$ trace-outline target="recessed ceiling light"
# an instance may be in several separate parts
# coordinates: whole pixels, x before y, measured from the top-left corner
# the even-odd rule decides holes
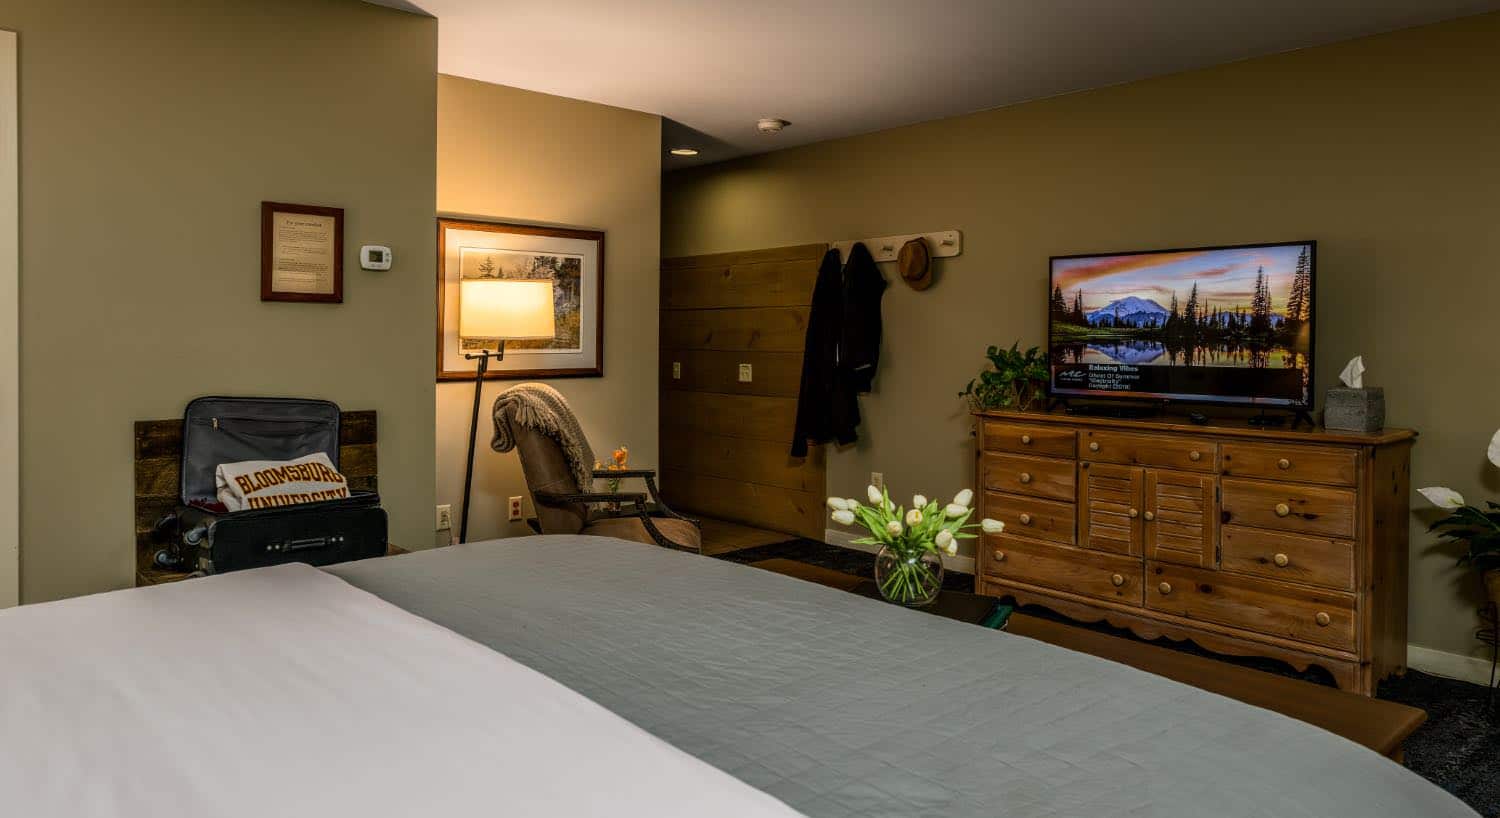
[[[756,127],[762,134],[774,134],[778,133],[791,124],[789,121],[778,118],[763,118],[757,121]]]
[[[674,156],[687,157],[697,156],[699,152],[697,149],[689,147],[679,147],[677,148],[670,149],[669,153]]]

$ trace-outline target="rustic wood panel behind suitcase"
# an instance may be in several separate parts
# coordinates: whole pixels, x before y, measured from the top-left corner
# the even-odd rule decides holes
[[[826,491],[825,461],[820,448],[801,461],[789,457],[811,297],[825,245],[818,244],[662,260],[660,401],[662,489],[667,502],[688,512],[819,539],[824,535],[822,504]],[[752,364],[752,381],[738,381],[738,364]],[[673,364],[680,364],[680,376],[674,379]]]
[[[136,549],[136,586],[150,585],[181,576],[180,572],[165,571],[154,566],[153,557],[159,546],[151,540],[152,525],[164,515],[176,510],[180,502],[180,471],[182,455],[182,418],[138,422],[134,423],[135,467],[134,525]],[[351,489],[378,491],[377,444],[377,413],[373,411],[341,412],[340,427],[340,471],[349,479]]]

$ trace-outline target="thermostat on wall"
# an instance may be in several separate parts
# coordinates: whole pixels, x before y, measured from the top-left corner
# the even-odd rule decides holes
[[[380,271],[390,270],[392,263],[392,252],[389,247],[374,245],[361,246],[360,253],[360,265],[365,270]]]

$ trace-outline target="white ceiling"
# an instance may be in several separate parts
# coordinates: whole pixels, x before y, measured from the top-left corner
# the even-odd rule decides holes
[[[368,0],[438,17],[440,72],[663,115],[665,147],[688,144],[703,152],[694,159],[663,158],[669,169],[830,139],[1499,9],[1500,0],[802,0]],[[761,117],[782,117],[793,124],[775,137],[758,134],[754,123]]]

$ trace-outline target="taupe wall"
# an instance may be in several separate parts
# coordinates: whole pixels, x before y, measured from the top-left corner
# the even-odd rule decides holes
[[[432,527],[432,424],[436,21],[351,0],[155,0],[149,3],[102,3],[89,0],[2,0],[0,26],[19,31],[21,59],[22,599],[33,602],[133,584],[132,421],[180,415],[187,400],[202,394],[302,395],[333,399],[346,408],[379,410],[381,484],[397,544],[426,544]],[[259,301],[259,205],[265,199],[346,207],[345,302],[341,305],[272,304]],[[388,273],[361,272],[356,256],[361,243],[389,244],[398,260]]]
[[[982,366],[985,345],[1044,341],[1047,257],[1054,254],[1313,238],[1319,240],[1317,362],[1320,392],[1353,353],[1366,355],[1367,383],[1386,387],[1390,423],[1422,431],[1414,454],[1415,486],[1448,483],[1476,498],[1496,495],[1500,485],[1484,458],[1485,444],[1500,422],[1500,381],[1493,376],[1494,305],[1500,302],[1500,163],[1494,160],[1500,124],[1500,15],[1491,15],[800,148],[667,176],[664,194],[663,255],[673,256],[951,228],[965,231],[964,256],[940,262],[937,284],[922,294],[895,283],[884,300],[885,342],[875,394],[861,399],[865,422],[859,444],[829,458],[829,492],[859,494],[871,471],[882,471],[893,489],[945,495],[972,482],[969,425],[956,393]],[[1411,633],[1414,643],[1454,652],[1474,652],[1472,578],[1446,554],[1429,551],[1424,513],[1413,516]]]
[[[439,77],[438,136],[438,208],[441,213],[498,221],[561,225],[605,231],[605,377],[548,381],[568,398],[600,458],[622,442],[630,447],[633,463],[653,467],[657,460],[657,361],[660,218],[660,119],[653,115],[448,76]],[[528,515],[531,507],[516,455],[491,451],[489,409],[496,395],[517,381],[489,381],[483,393],[469,532],[470,540],[529,533],[524,524],[506,522],[508,497],[523,495]],[[437,502],[454,504],[455,528],[460,510],[473,384],[445,383],[437,385]]]

